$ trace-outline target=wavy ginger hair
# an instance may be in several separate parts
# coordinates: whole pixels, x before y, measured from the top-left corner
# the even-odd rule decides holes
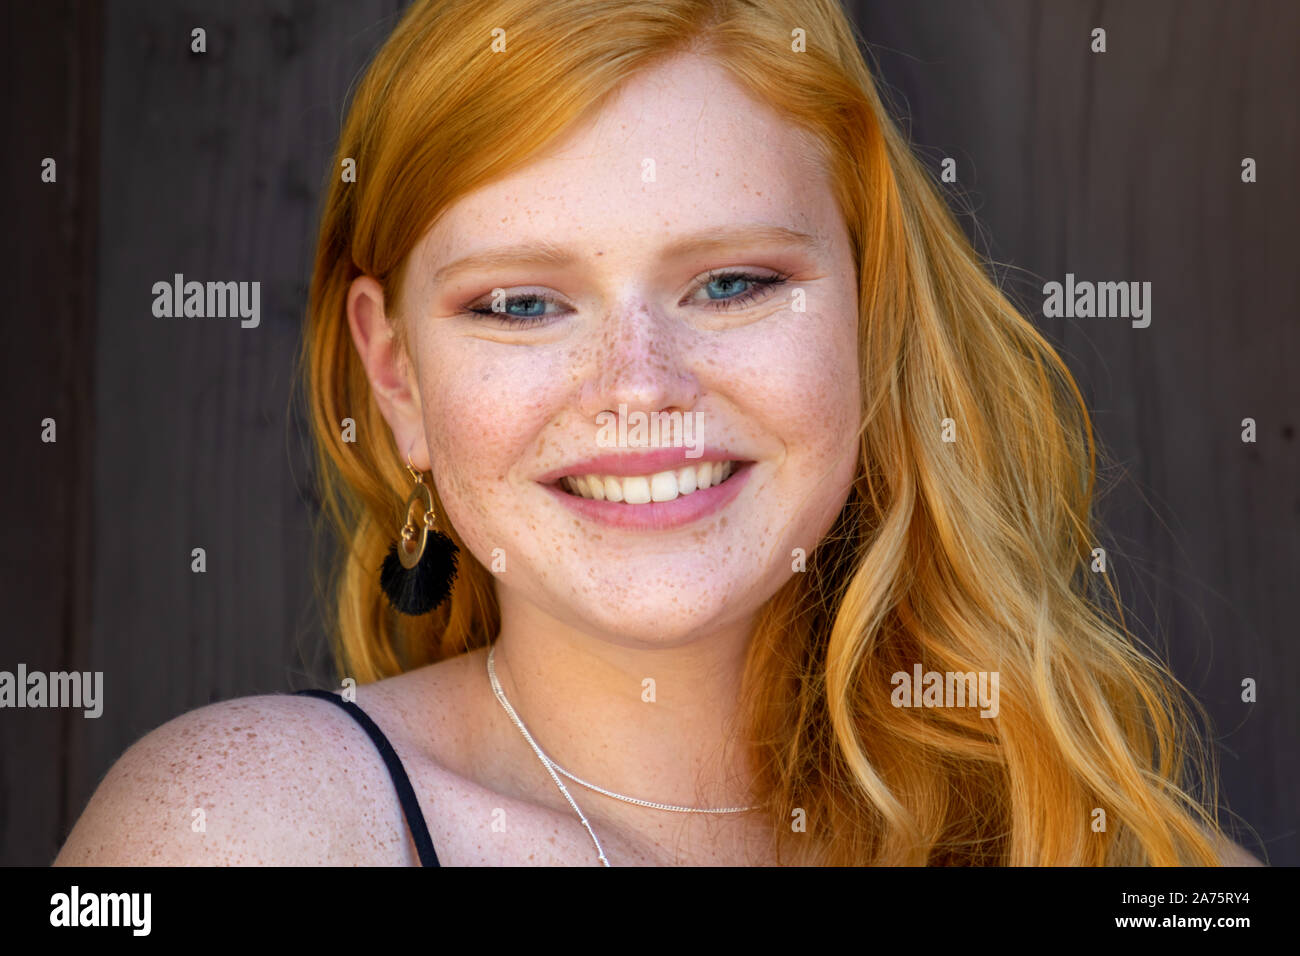
[[[449,603],[430,615],[409,620],[391,612],[378,586],[378,567],[397,529],[409,480],[350,338],[344,306],[349,283],[363,273],[378,279],[394,316],[407,256],[442,211],[464,194],[524,164],[558,139],[632,74],[675,52],[709,55],[759,100],[805,132],[829,173],[857,264],[862,418],[859,473],[835,528],[760,612],[741,687],[758,793],[783,862],[813,864],[1214,864],[1219,831],[1213,796],[1199,804],[1188,777],[1205,765],[1180,684],[1138,648],[1118,616],[1109,614],[1088,567],[1096,455],[1089,416],[1071,374],[1052,348],[1000,292],[879,99],[851,26],[835,0],[442,0],[414,3],[371,64],[349,106],[321,224],[303,356],[325,510],[346,542],[332,585],[337,613],[333,647],[339,671],[366,683],[490,643],[500,622],[491,574],[462,546],[461,572]],[[894,708],[890,676],[918,663],[927,670],[1000,673],[1000,714],[985,720],[972,708]],[[336,174],[345,157],[356,160],[357,182],[343,183]],[[960,440],[942,442],[940,421],[954,420]],[[340,421],[356,420],[356,442],[342,442]],[[794,810],[804,811],[807,832],[792,832]],[[505,30],[506,52],[491,49],[497,28]],[[794,52],[794,29],[803,29],[807,50]]]

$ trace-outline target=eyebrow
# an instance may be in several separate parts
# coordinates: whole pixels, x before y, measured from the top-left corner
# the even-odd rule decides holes
[[[670,243],[661,254],[662,259],[672,260],[705,253],[722,252],[740,245],[794,245],[810,252],[825,251],[828,245],[825,239],[783,226],[770,224],[755,224],[724,227],[681,237]],[[532,265],[558,267],[572,266],[580,258],[575,252],[548,240],[542,240],[492,249],[458,259],[438,270],[431,279],[434,284],[442,283],[456,275],[470,270]]]

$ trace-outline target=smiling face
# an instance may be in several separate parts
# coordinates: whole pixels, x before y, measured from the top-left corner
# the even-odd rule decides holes
[[[416,247],[405,272],[400,309],[418,398],[379,397],[400,448],[415,447],[415,465],[430,467],[448,517],[476,557],[489,568],[499,548],[507,567],[495,576],[504,615],[525,606],[562,624],[630,646],[669,646],[745,621],[792,575],[792,549],[812,550],[841,508],[855,472],[859,407],[856,280],[848,235],[824,172],[806,136],[749,95],[709,59],[684,54],[632,78],[563,142],[527,167],[459,199]],[[681,430],[655,429],[656,413],[680,413]],[[349,312],[365,315],[365,303],[354,286]],[[378,370],[361,348],[373,384]]]

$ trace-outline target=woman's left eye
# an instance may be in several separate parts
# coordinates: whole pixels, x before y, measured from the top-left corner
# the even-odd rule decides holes
[[[719,271],[709,273],[697,289],[708,297],[704,304],[713,309],[724,310],[739,307],[763,297],[770,289],[780,286],[789,278],[788,274],[763,275],[744,271]]]

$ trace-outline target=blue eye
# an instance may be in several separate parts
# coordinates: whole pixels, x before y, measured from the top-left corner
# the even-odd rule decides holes
[[[789,278],[789,274],[762,275],[746,271],[724,270],[709,273],[701,284],[696,287],[696,294],[702,290],[707,297],[700,301],[708,307],[720,311],[744,306],[762,297],[768,290],[782,285]],[[543,324],[564,311],[564,302],[539,292],[524,292],[504,297],[500,311],[492,309],[490,298],[464,308],[463,314],[483,316],[513,327],[524,327]],[[689,298],[681,304],[687,304],[693,300]]]
[[[785,274],[761,275],[740,271],[721,271],[709,274],[706,280],[700,287],[708,296],[707,306],[717,310],[724,310],[747,304],[762,296],[765,291],[783,284],[790,277]]]
[[[559,310],[548,311],[548,306],[557,306],[561,304],[556,300],[538,293],[525,293],[505,297],[502,311],[496,311],[490,306],[468,306],[466,312],[493,318],[510,325],[525,326],[539,323],[557,314]]]
[[[746,290],[739,287],[743,284],[748,287],[748,280],[738,275],[730,274],[712,279],[704,286],[711,299],[720,299],[732,297],[738,293]]]
[[[507,298],[505,313],[512,317],[535,317],[546,313],[547,300],[539,296],[530,296]]]

